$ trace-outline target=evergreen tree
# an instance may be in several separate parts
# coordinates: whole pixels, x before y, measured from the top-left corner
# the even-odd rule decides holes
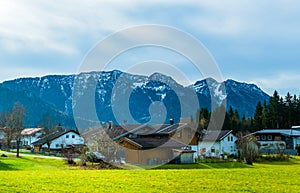
[[[291,128],[292,124],[292,116],[291,118],[293,109],[292,101],[292,97],[289,92],[288,92],[286,96],[285,97],[285,106],[284,104],[286,114],[285,115],[287,116],[283,116],[286,118],[285,121],[286,119],[286,123],[285,123],[287,127],[287,128]]]
[[[259,101],[256,107],[256,109],[254,117],[254,129],[253,127],[254,131],[255,131],[259,130],[263,128],[263,108],[260,101]]]
[[[279,128],[279,96],[277,91],[275,90],[273,95],[274,96],[270,97],[269,104],[269,114],[268,119],[269,117],[269,123],[268,127],[273,128]]]
[[[296,123],[293,125],[297,126],[295,125],[300,125],[300,95],[297,100],[297,103],[295,113],[294,117],[295,115],[296,118]]]
[[[207,129],[209,123],[210,115],[210,114],[207,108],[202,108],[199,113],[199,128],[200,130]]]
[[[268,128],[269,122],[268,123],[269,117],[269,109],[266,101],[264,101],[262,115],[262,128],[264,129]]]
[[[292,104],[291,115],[291,125],[293,126],[298,125],[298,121],[297,108],[298,100],[296,95],[294,95],[291,103]]]
[[[285,128],[287,127],[286,114],[285,116],[286,112],[286,107],[284,101],[282,97],[281,96],[279,100],[278,113],[278,128]]]

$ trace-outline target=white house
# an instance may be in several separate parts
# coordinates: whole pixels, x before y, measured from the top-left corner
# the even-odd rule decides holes
[[[72,130],[65,130],[61,131],[57,131],[49,135],[44,137],[33,143],[35,151],[37,152],[43,149],[47,149],[48,147],[47,142],[51,143],[50,144],[50,150],[59,151],[64,147],[68,146],[69,145],[82,145],[84,144],[84,140],[80,135],[78,131]]]
[[[199,156],[206,157],[219,157],[225,154],[227,154],[231,155],[231,154],[235,155],[237,154],[237,150],[235,142],[236,142],[237,138],[233,135],[232,130],[211,131],[206,131],[206,132],[204,136],[200,138],[198,145],[199,151]]]
[[[252,133],[255,137],[256,135],[257,141],[261,144],[260,149],[262,153],[277,153],[278,149],[286,150],[285,151],[285,153],[292,154],[297,154],[297,152],[296,148],[300,146],[300,130],[296,129],[265,129]]]
[[[33,147],[32,143],[36,141],[41,137],[43,128],[27,128],[23,130],[22,129],[21,136],[22,134],[22,138],[21,145],[24,146],[29,146]]]

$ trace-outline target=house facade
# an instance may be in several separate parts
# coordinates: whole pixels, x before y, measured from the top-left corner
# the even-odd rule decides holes
[[[237,139],[235,135],[232,132],[232,130],[223,130],[219,131],[206,131],[206,133],[200,138],[198,146],[199,150],[198,149],[199,155],[199,156],[204,157],[218,157],[222,156],[226,154],[231,155],[236,155],[237,153],[237,148],[235,143]]]
[[[174,158],[174,154],[173,150],[178,149],[184,147],[184,144],[169,138],[165,137],[160,138],[152,136],[147,137],[129,138],[123,138],[118,142],[121,146],[125,148],[125,159],[127,163],[138,164],[148,165],[163,164],[170,162]]]
[[[286,152],[284,153],[296,155],[298,153],[297,152],[296,148],[300,146],[300,130],[296,129],[265,129],[252,133],[257,139],[257,140],[260,144],[260,151],[263,153],[278,153],[279,150],[282,150]]]
[[[78,131],[72,130],[65,130],[61,131],[57,131],[46,136],[38,140],[33,143],[34,147],[34,151],[37,152],[43,151],[44,149],[48,149],[48,142],[50,145],[50,150],[53,151],[60,151],[65,147],[69,146],[70,145],[84,145],[84,140],[80,135]]]

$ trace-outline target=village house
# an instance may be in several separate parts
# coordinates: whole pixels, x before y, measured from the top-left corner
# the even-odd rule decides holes
[[[149,125],[138,125],[116,126],[114,128],[118,130],[123,129],[124,131],[123,133],[115,137],[114,140],[118,142],[124,148],[125,154],[125,158],[126,162],[130,163],[139,164],[146,164],[150,165],[155,164],[160,164],[167,163],[171,161],[175,163],[194,163],[197,152],[197,146],[198,140],[200,135],[198,133],[191,124],[185,123],[180,123],[174,124],[171,120],[169,124],[163,124],[151,126]]]
[[[79,132],[75,130],[62,130],[58,131],[55,131],[55,132],[45,136],[36,141],[32,143],[34,147],[34,151],[37,152],[43,151],[47,149],[48,149],[48,143],[50,146],[50,151],[54,151],[59,152],[64,148],[71,145],[75,146],[79,146],[84,145],[84,139],[81,137]]]
[[[252,133],[257,139],[257,140],[260,144],[260,149],[261,153],[274,154],[281,150],[288,154],[297,155],[297,149],[300,145],[300,130],[296,129],[264,129],[259,131]]]
[[[204,157],[220,157],[226,155],[236,155],[237,153],[237,148],[235,143],[237,139],[235,135],[232,132],[232,130],[220,130],[222,131],[214,130],[207,130],[201,137],[199,141],[198,147],[199,149],[199,156]]]
[[[41,137],[43,128],[27,128],[23,130],[22,131],[21,133],[22,137],[21,142],[21,146],[27,146],[33,148],[33,144],[32,143],[36,141]]]

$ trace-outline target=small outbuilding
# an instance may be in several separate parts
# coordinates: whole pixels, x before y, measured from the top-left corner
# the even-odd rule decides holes
[[[174,161],[177,165],[177,163],[180,164],[188,164],[195,163],[195,159],[194,155],[195,151],[190,149],[173,149],[174,155],[174,157],[176,157]]]

